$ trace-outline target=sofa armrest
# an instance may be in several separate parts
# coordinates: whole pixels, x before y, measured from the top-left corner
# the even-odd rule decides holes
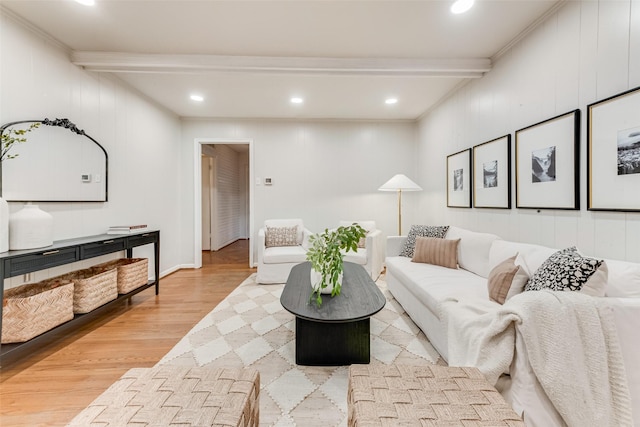
[[[264,228],[260,228],[258,232],[257,242],[257,246],[256,244],[258,262],[260,265],[263,261],[263,257],[266,244],[266,237],[265,230]]]
[[[312,234],[315,234],[306,228],[304,228],[303,231],[303,235],[301,247],[302,245],[303,249],[308,250],[310,246],[309,243],[309,239]]]
[[[398,256],[402,250],[406,241],[407,236],[387,236],[386,252],[386,256],[390,257],[391,256]]]

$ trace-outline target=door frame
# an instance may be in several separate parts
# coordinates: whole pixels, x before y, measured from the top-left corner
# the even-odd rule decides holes
[[[254,152],[253,139],[245,138],[194,138],[194,244],[194,262],[195,268],[202,268],[202,183],[201,185],[202,173],[201,159],[202,151],[202,145],[213,144],[244,144],[249,146],[249,242],[249,267],[254,267],[253,253],[254,243],[254,186],[255,182],[254,177]]]

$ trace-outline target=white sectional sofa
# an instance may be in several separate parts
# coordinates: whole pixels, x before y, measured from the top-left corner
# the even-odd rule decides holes
[[[406,236],[387,237],[386,278],[389,290],[425,334],[445,360],[458,359],[465,346],[478,345],[474,337],[467,342],[451,332],[457,320],[469,321],[456,318],[463,308],[493,327],[502,320],[512,304],[549,293],[526,292],[505,302],[503,306],[489,299],[487,278],[494,267],[511,256],[527,257],[528,265],[522,267],[530,275],[557,249],[506,241],[493,234],[475,232],[456,227],[450,227],[444,239],[460,239],[457,250],[459,269],[453,269],[425,263],[417,263],[405,256],[399,256],[406,240]],[[640,327],[640,264],[605,259],[608,270],[608,280],[605,287],[606,297],[597,302],[607,302],[613,312],[613,318],[626,371],[626,382],[631,400],[630,406],[635,424],[640,426],[640,345],[637,338]],[[528,358],[524,339],[516,323],[512,347],[508,352],[510,358],[496,384],[504,396],[530,427],[547,427],[567,425],[541,386]],[[483,355],[476,348],[468,348],[473,357],[500,358],[503,354]],[[574,355],[566,354],[567,361],[571,361]],[[598,425],[595,420],[583,425]],[[578,424],[569,422],[570,426]]]

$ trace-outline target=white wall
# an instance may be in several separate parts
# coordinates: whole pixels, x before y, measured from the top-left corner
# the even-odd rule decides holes
[[[254,182],[249,183],[254,187],[254,234],[267,218],[302,218],[310,230],[317,231],[337,225],[339,220],[374,219],[384,234],[397,234],[397,199],[395,194],[376,191],[379,187],[396,173],[404,173],[413,178],[417,177],[416,142],[416,125],[412,122],[269,121],[265,120],[201,119],[183,119],[181,202],[183,222],[183,250],[185,254],[194,253],[193,221],[194,191],[194,140],[198,138],[251,139],[254,145]],[[417,193],[407,193],[403,198],[403,222],[406,227],[417,218]],[[273,186],[255,185],[256,178],[262,183],[266,177],[272,178]]]
[[[109,198],[107,203],[39,203],[42,209],[51,213],[54,218],[54,240],[104,233],[110,225],[138,223],[146,223],[152,228],[161,230],[161,273],[180,266],[180,210],[177,203],[179,196],[179,164],[174,160],[180,156],[180,122],[176,116],[159,107],[119,82],[105,75],[86,72],[70,63],[68,52],[54,42],[24,27],[0,9],[0,123],[18,120],[52,118],[68,118],[105,147],[109,157]],[[153,256],[152,247],[135,250],[135,256]],[[10,211],[19,210],[23,204],[10,202]],[[46,175],[34,179],[47,180]]]
[[[575,244],[586,254],[640,262],[640,213],[594,212],[586,211],[586,105],[640,85],[640,0],[595,1],[571,1],[495,62],[493,70],[484,77],[465,86],[427,115],[419,124],[419,153],[420,165],[419,180],[426,191],[421,194],[420,209],[425,219],[432,223],[452,224],[479,231],[493,232],[507,239],[541,244],[553,247],[564,247]],[[581,140],[580,211],[531,210],[523,209],[499,210],[446,208],[446,156],[539,122],[577,108],[582,110]],[[512,173],[512,204],[515,208],[515,179]],[[512,166],[515,156],[512,149]]]

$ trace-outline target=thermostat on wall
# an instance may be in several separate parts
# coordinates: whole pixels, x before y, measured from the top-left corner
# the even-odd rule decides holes
[[[88,183],[91,182],[91,174],[82,174],[81,177],[82,182]]]
[[[267,185],[272,185],[272,179],[270,178],[265,178],[264,180],[264,184]]]

